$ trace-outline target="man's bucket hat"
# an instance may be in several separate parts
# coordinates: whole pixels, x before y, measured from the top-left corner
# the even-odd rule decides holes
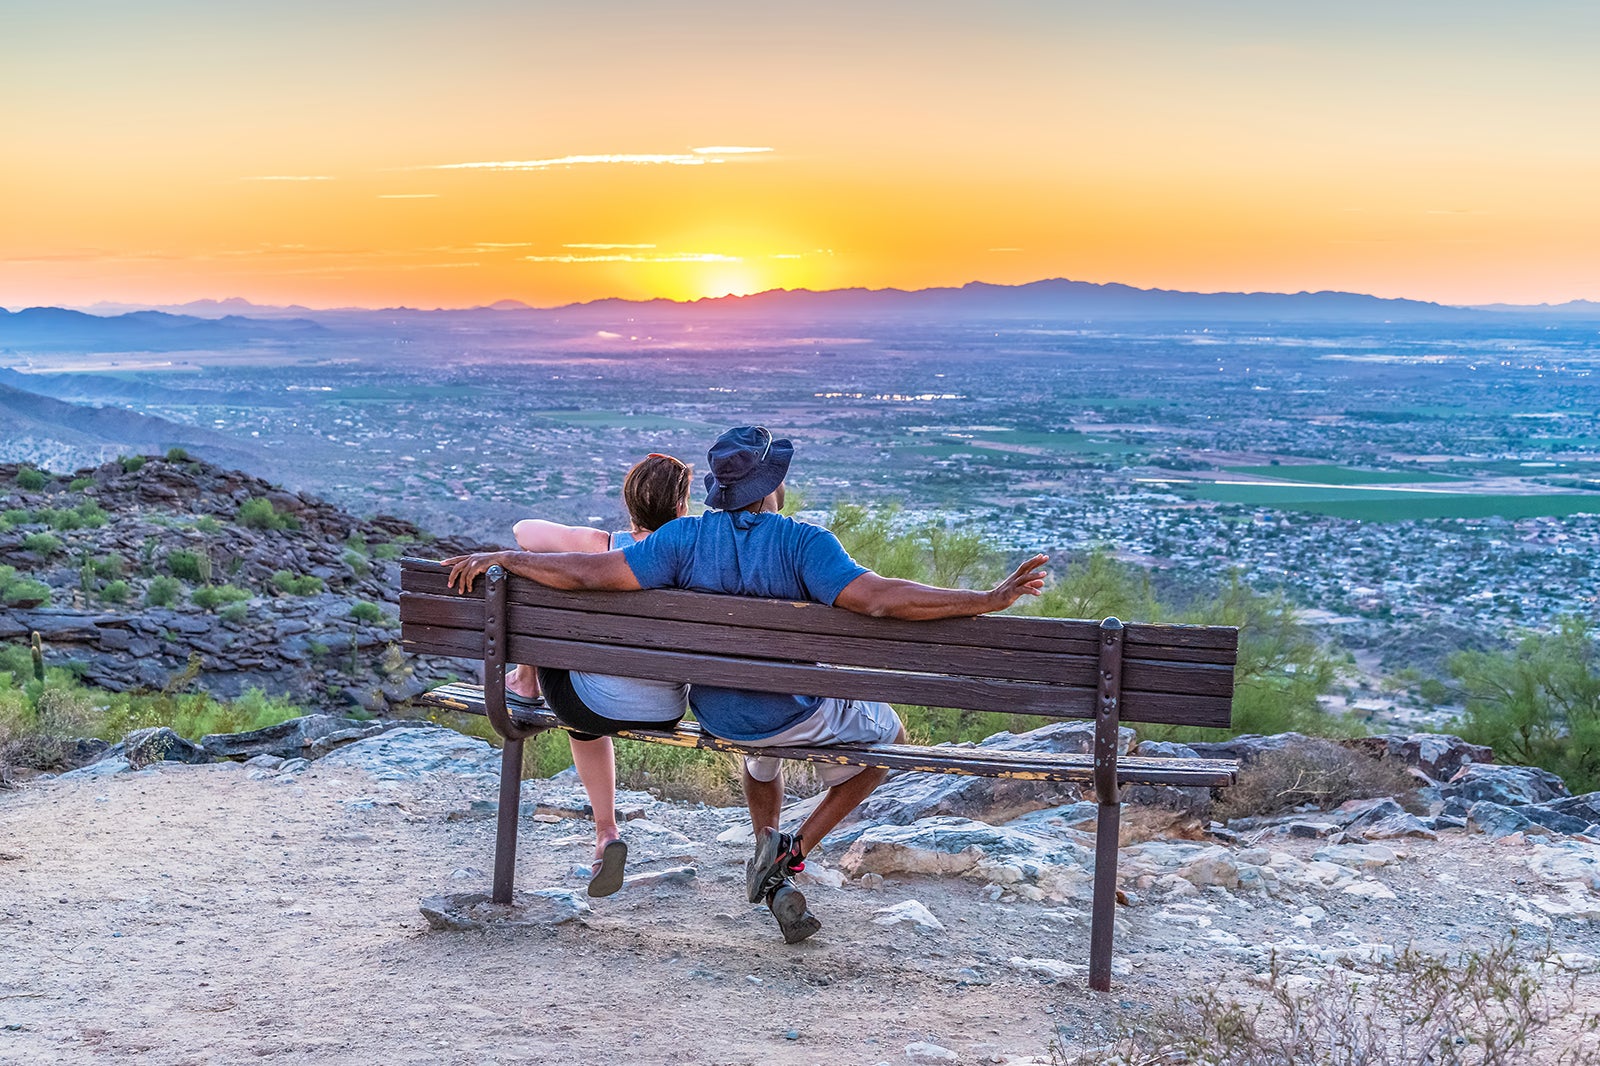
[[[705,476],[707,506],[713,509],[730,511],[747,507],[772,493],[785,479],[794,449],[789,439],[775,439],[765,427],[743,426],[724,432],[708,450],[709,471]]]

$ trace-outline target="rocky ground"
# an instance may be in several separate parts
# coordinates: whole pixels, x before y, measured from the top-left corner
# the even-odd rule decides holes
[[[86,682],[111,690],[162,689],[197,656],[199,688],[225,699],[252,687],[289,698],[310,709],[337,710],[357,705],[380,715],[448,675],[469,676],[475,665],[387,652],[398,640],[398,556],[415,551],[439,558],[478,546],[431,539],[408,522],[383,515],[360,519],[312,496],[290,492],[249,475],[182,458],[150,458],[80,470],[70,477],[48,475],[38,488],[22,487],[34,472],[0,463],[0,566],[15,572],[0,593],[0,642],[23,642],[40,632],[48,661],[81,663]],[[158,581],[177,582],[170,604],[152,602],[152,588]],[[241,600],[204,603],[205,590],[225,589]],[[280,574],[301,582],[287,587]]]
[[[744,812],[622,795],[633,880],[615,897],[589,902],[582,892],[593,837],[579,789],[561,778],[524,783],[518,906],[508,911],[473,902],[489,886],[498,755],[484,743],[435,727],[344,723],[328,718],[191,750],[146,733],[80,770],[0,794],[0,928],[8,944],[0,970],[0,1061],[293,1062],[1033,1063],[1105,1045],[1120,1025],[1158,1019],[1189,993],[1213,987],[1249,999],[1273,959],[1295,979],[1369,969],[1405,944],[1441,954],[1488,947],[1518,929],[1524,958],[1551,981],[1578,972],[1573,1019],[1600,1008],[1600,829],[1574,825],[1600,796],[1572,797],[1541,772],[1471,763],[1472,748],[1440,738],[1380,738],[1367,754],[1455,780],[1404,795],[1217,825],[1175,795],[1127,815],[1113,992],[1086,991],[1089,850],[1084,807],[1071,795],[1025,797],[1013,783],[919,775],[898,778],[811,863],[802,883],[825,928],[806,944],[786,948],[766,912],[743,901],[742,865],[750,849]],[[1074,744],[1072,726],[1050,726],[999,745]],[[1291,737],[1233,743],[1250,760],[1299,743]]]

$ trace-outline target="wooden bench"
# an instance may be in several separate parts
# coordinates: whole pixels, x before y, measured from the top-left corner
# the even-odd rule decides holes
[[[436,562],[406,558],[402,561],[401,640],[410,652],[484,660],[485,686],[454,684],[430,692],[424,700],[453,711],[486,714],[504,741],[493,899],[511,902],[524,738],[561,724],[546,711],[507,711],[503,670],[511,663],[792,694],[828,696],[1095,721],[1094,749],[1088,754],[1010,752],[951,746],[843,745],[820,748],[755,747],[714,738],[689,721],[672,731],[640,729],[618,733],[623,738],[713,750],[900,770],[1090,784],[1098,802],[1089,984],[1106,991],[1110,983],[1121,784],[1219,786],[1233,783],[1238,765],[1232,761],[1118,757],[1118,725],[1129,722],[1218,727],[1230,724],[1238,630],[1231,627],[1134,624],[1004,616],[925,622],[874,619],[823,605],[674,591],[574,592],[550,589],[491,568],[470,594],[456,594],[447,586],[447,570]]]

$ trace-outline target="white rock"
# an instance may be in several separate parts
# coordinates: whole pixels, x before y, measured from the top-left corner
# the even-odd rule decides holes
[[[661,870],[630,875],[624,878],[623,887],[636,889],[657,886],[688,884],[695,878],[697,873],[696,868],[692,866],[680,866]]]
[[[1592,892],[1600,893],[1600,846],[1576,840],[1561,840],[1550,844],[1535,842],[1527,859],[1528,866],[1543,882],[1553,885],[1578,884]]]
[[[1368,880],[1357,882],[1348,886],[1343,889],[1344,894],[1370,899],[1393,900],[1397,898],[1396,894],[1385,885],[1377,881]]]
[[[1024,973],[1056,979],[1066,978],[1086,971],[1086,966],[1048,958],[1027,958],[1018,956],[1009,958],[1010,967]]]
[[[905,1046],[905,1055],[913,1063],[926,1064],[955,1063],[959,1061],[959,1057],[957,1053],[949,1049],[935,1044],[924,1042],[916,1042]]]
[[[846,879],[841,871],[823,866],[818,860],[807,859],[804,870],[793,878],[797,883],[803,885],[817,885],[832,888],[841,888]]]
[[[1353,868],[1377,868],[1398,862],[1404,855],[1389,847],[1379,844],[1347,844],[1329,846],[1314,852],[1313,859]]]
[[[873,923],[882,926],[891,926],[910,924],[920,933],[928,933],[942,931],[946,928],[923,904],[915,900],[909,900],[874,911]]]

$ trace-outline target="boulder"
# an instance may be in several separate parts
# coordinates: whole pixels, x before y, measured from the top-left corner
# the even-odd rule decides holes
[[[1355,809],[1355,816],[1345,823],[1346,832],[1352,835],[1374,840],[1413,836],[1433,839],[1437,834],[1417,817],[1406,811],[1391,797],[1374,800],[1350,801],[1331,813],[1336,815]]]
[[[853,813],[851,821],[903,825],[928,817],[949,816],[999,823],[1034,810],[1073,802],[1081,796],[1081,787],[1072,784],[941,774],[906,773],[895,776],[878,789]],[[1088,754],[1092,751],[1094,727],[1093,722],[1057,722],[1020,734],[998,733],[972,747],[975,754],[990,750]],[[1132,729],[1122,728],[1119,734],[1119,750],[1127,754],[1136,739]]]
[[[1075,897],[1091,878],[1092,851],[1073,842],[957,817],[932,817],[907,825],[874,825],[862,833],[839,860],[839,868],[850,876],[908,874],[960,875],[1001,884],[1033,886],[1039,894],[1058,899]]]
[[[1541,803],[1569,796],[1568,790],[1560,777],[1549,771],[1536,767],[1489,764],[1467,764],[1441,788],[1441,798],[1459,797],[1470,803],[1486,801],[1510,807]]]
[[[1527,806],[1521,810],[1532,820],[1556,828],[1551,821],[1546,820],[1545,815],[1564,817],[1591,827],[1600,823],[1600,791],[1552,800]],[[1564,833],[1583,832],[1579,829],[1564,828],[1557,830]]]
[[[1245,734],[1222,741],[1210,742],[1191,742],[1186,746],[1200,758],[1213,759],[1235,759],[1247,765],[1267,754],[1285,751],[1318,741],[1296,732],[1289,732],[1269,736]]]
[[[1124,804],[1181,812],[1204,820],[1210,818],[1212,807],[1212,790],[1208,787],[1185,787],[1169,785],[1138,784],[1126,786],[1120,790],[1120,798]],[[1132,754],[1143,757],[1178,759],[1197,759],[1201,757],[1192,746],[1172,742],[1156,741],[1142,741]]]
[[[1453,735],[1429,733],[1393,734],[1354,738],[1343,743],[1376,758],[1397,760],[1407,766],[1419,770],[1435,781],[1446,781],[1467,765],[1493,763],[1494,751],[1488,747],[1469,743]]]
[[[918,933],[930,933],[943,931],[946,927],[918,900],[908,900],[901,903],[875,910],[872,920],[873,924],[884,926],[911,925]]]
[[[318,765],[344,767],[364,771],[379,780],[400,781],[417,779],[428,774],[439,773],[498,779],[501,753],[483,741],[437,725],[391,731],[351,743],[325,756]]]
[[[181,736],[171,729],[163,726],[140,729],[129,733],[120,743],[108,749],[101,760],[122,756],[131,768],[138,769],[158,762],[169,761],[191,764],[211,762],[211,757],[197,745]]]
[[[1467,827],[1476,829],[1495,839],[1520,832],[1545,832],[1544,828],[1535,824],[1516,809],[1488,801],[1479,801],[1471,806],[1467,815]]]
[[[382,724],[323,714],[314,714],[295,718],[249,732],[205,735],[200,742],[200,747],[210,755],[222,758],[245,760],[261,755],[271,755],[286,759],[304,756],[315,740],[342,732],[370,729],[374,733],[382,731]]]

